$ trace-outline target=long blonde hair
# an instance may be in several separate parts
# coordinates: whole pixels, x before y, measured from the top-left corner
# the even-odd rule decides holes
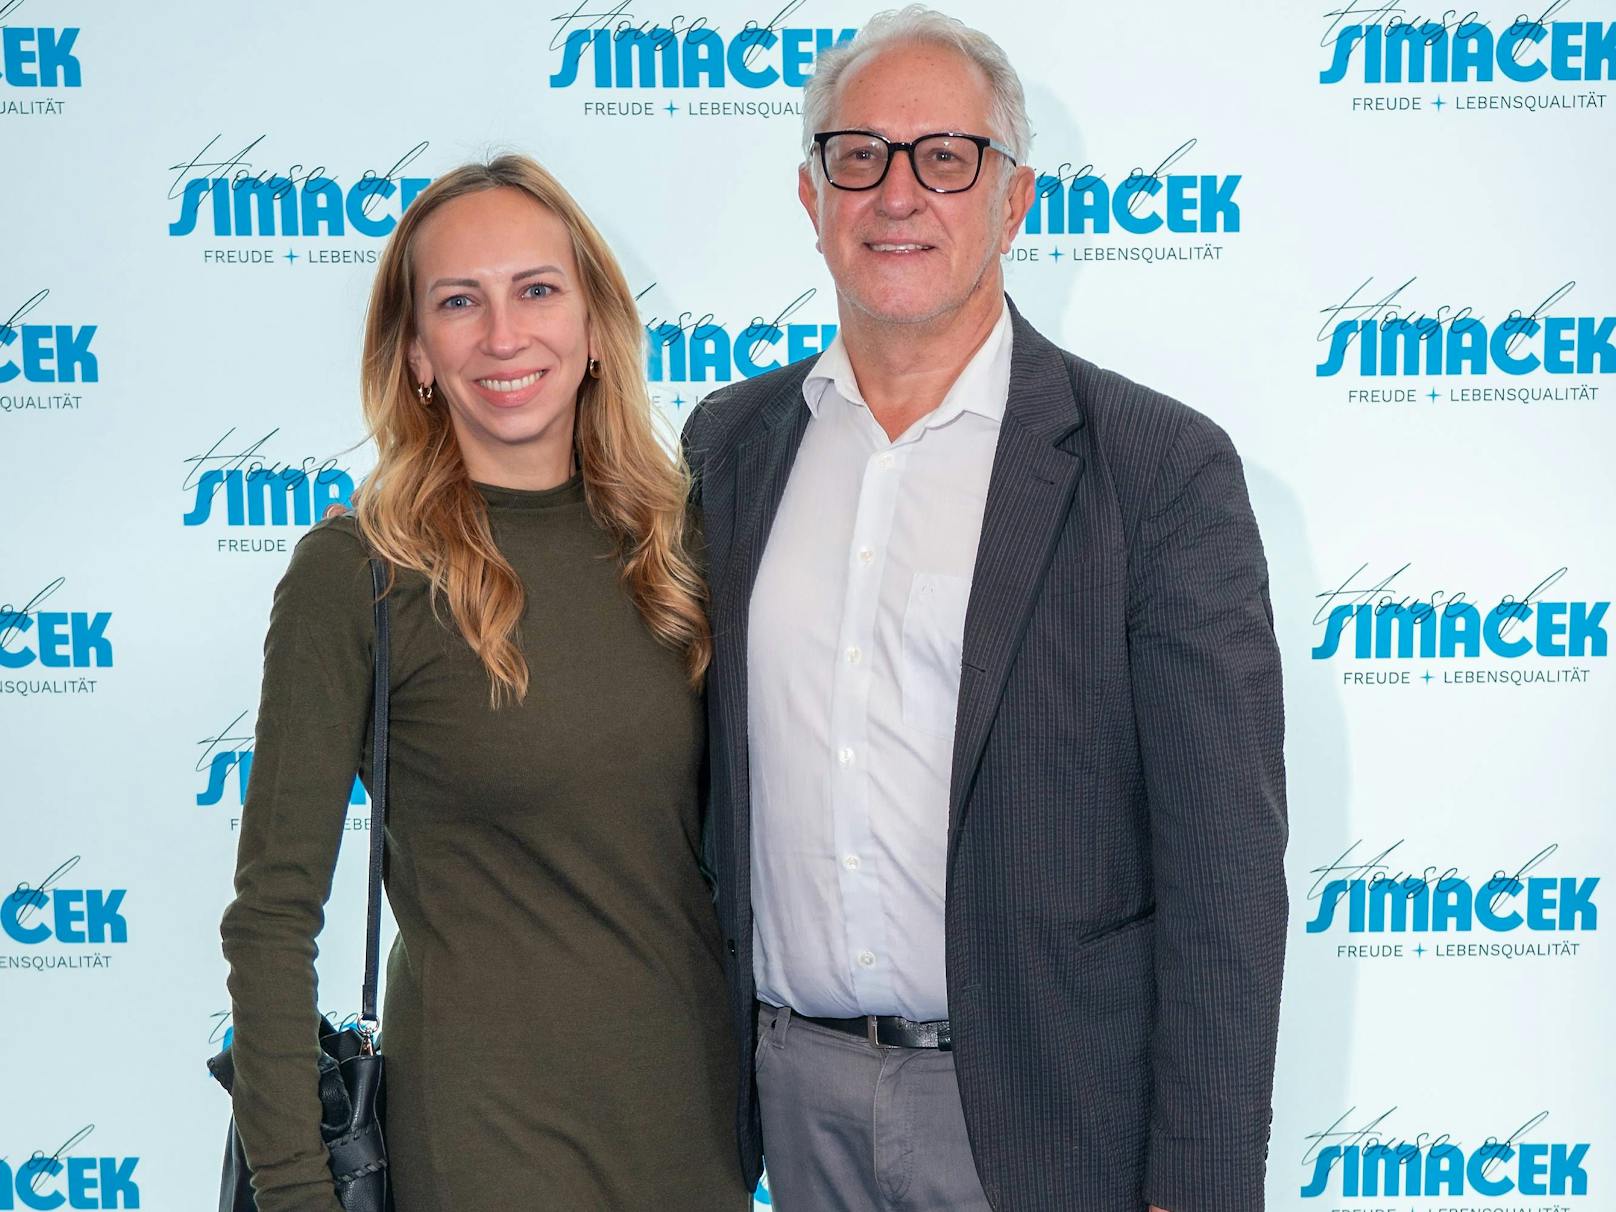
[[[601,376],[583,378],[576,405],[575,442],[589,511],[619,547],[624,587],[657,640],[683,653],[691,686],[699,687],[711,657],[712,641],[705,613],[706,586],[686,549],[685,520],[690,475],[682,461],[670,460],[655,434],[642,368],[644,331],[624,275],[601,235],[561,184],[531,157],[504,154],[488,163],[468,163],[438,178],[410,204],[382,252],[367,311],[362,362],[362,407],[379,461],[354,496],[358,527],[374,551],[395,566],[426,574],[434,606],[445,600],[456,625],[489,672],[491,704],[525,699],[530,674],[517,637],[526,598],[520,578],[495,546],[485,502],[470,480],[443,401],[422,405],[407,359],[415,330],[415,282],[410,249],[422,222],[442,205],[468,193],[499,187],[520,189],[564,222],[570,233]]]

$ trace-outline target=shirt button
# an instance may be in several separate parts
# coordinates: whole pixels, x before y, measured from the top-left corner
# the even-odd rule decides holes
[[[838,760],[843,766],[850,765],[853,761],[855,756],[854,751],[851,747],[842,747],[838,753]]]
[[[857,855],[851,854],[844,857],[843,862],[844,867],[850,871],[855,871],[859,869],[861,861]]]
[[[851,646],[846,650],[845,655],[846,661],[850,664],[856,664],[860,661],[862,654],[861,649],[857,646]]]
[[[860,562],[866,565],[870,564],[874,558],[874,552],[870,549],[866,547],[860,549],[857,554]]]
[[[867,950],[860,953],[857,958],[860,965],[867,968],[874,966],[876,959],[875,955],[871,952]]]
[[[895,456],[890,453],[882,453],[878,459],[879,465],[883,468],[890,469],[896,464]]]

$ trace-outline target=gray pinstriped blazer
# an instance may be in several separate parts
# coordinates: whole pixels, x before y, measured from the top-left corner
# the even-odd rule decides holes
[[[1218,426],[1186,406],[1056,348],[1013,309],[1013,360],[1007,408],[993,464],[967,619],[951,781],[946,919],[947,981],[957,1069],[974,1159],[993,1208],[1136,1212],[1148,1202],[1176,1212],[1256,1212],[1262,1205],[1287,908],[1282,859],[1286,837],[1281,680],[1263,553],[1236,452]],[[809,415],[800,392],[809,360],[709,395],[684,432],[706,530],[716,655],[708,689],[710,754],[706,857],[713,871],[742,1070],[738,1122],[743,1166],[755,1182],[762,1146],[751,1067],[754,1033],[746,692],[748,602],[766,540]]]

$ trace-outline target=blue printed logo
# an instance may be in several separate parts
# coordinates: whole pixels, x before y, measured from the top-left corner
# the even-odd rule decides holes
[[[806,290],[769,319],[757,315],[741,326],[720,321],[711,313],[680,312],[671,318],[653,317],[647,321],[647,380],[651,385],[670,384],[679,389],[670,401],[677,410],[706,392],[686,385],[711,384],[715,386],[756,376],[822,353],[836,337],[837,324],[794,321],[790,318],[803,310],[818,292]],[[693,393],[689,400],[683,394],[687,389]]]
[[[583,5],[555,18],[558,28],[550,40],[550,51],[560,53],[561,64],[550,76],[551,89],[584,88],[591,96],[581,104],[584,117],[663,123],[671,118],[802,117],[801,92],[819,55],[852,39],[857,30],[783,25],[802,0],[792,0],[764,26],[752,20],[730,33],[700,17],[690,20],[680,13],[660,22],[629,20],[627,2],[619,2],[605,12],[585,13]],[[656,89],[671,90],[660,97],[647,96]]]
[[[82,88],[82,66],[74,47],[82,30],[77,27],[61,28],[0,25],[0,89],[31,90],[43,88]],[[31,112],[12,108],[19,103],[7,99],[0,92],[0,113]],[[0,8],[0,20],[19,5],[12,3]]]
[[[347,179],[321,164],[310,168],[299,162],[260,169],[254,160],[268,136],[261,135],[230,155],[215,150],[221,136],[215,135],[190,159],[169,165],[175,175],[168,192],[168,200],[178,202],[178,214],[167,226],[172,238],[206,235],[221,238],[296,237],[304,241],[361,236],[372,242],[391,234],[404,210],[430,183],[430,178],[405,174],[407,169],[430,145],[421,141],[381,172],[370,167]],[[258,247],[204,248],[201,255],[205,264],[276,264],[282,262],[288,267],[376,263],[379,254],[374,247],[342,248],[303,244],[280,251]]]
[[[1322,601],[1312,621],[1324,634],[1311,651],[1312,659],[1380,662],[1393,660],[1468,661],[1491,656],[1512,663],[1531,656],[1560,662],[1606,658],[1610,649],[1606,617],[1611,602],[1546,597],[1569,571],[1559,567],[1520,598],[1506,592],[1493,603],[1474,604],[1463,590],[1434,589],[1416,597],[1398,592],[1397,579],[1408,571],[1408,564],[1375,583],[1361,581],[1367,563],[1337,587],[1315,595]],[[1553,668],[1445,669],[1439,681],[1444,684],[1587,682],[1588,667],[1563,665]],[[1408,669],[1347,670],[1342,684],[1371,685],[1430,685],[1436,676],[1428,671],[1415,680]]]
[[[1223,256],[1223,245],[1196,239],[1181,241],[1178,237],[1228,236],[1240,232],[1239,173],[1181,172],[1180,165],[1199,141],[1189,138],[1149,168],[1136,165],[1112,181],[1090,163],[1074,169],[1068,161],[1052,172],[1039,172],[1033,202],[1021,227],[1023,236],[1120,236],[1124,243],[1017,245],[1004,258],[1013,262],[1062,261],[1217,261]],[[1172,243],[1139,244],[1137,236],[1171,237]]]
[[[1316,378],[1350,375],[1392,383],[1388,388],[1354,388],[1346,393],[1350,403],[1410,403],[1424,399],[1463,403],[1597,400],[1599,385],[1548,382],[1538,387],[1519,384],[1526,376],[1583,376],[1616,374],[1616,315],[1552,315],[1577,285],[1572,279],[1552,291],[1528,313],[1516,308],[1492,322],[1469,306],[1440,305],[1430,311],[1418,310],[1401,300],[1403,294],[1417,279],[1412,277],[1382,296],[1369,289],[1372,277],[1353,290],[1343,302],[1320,309],[1326,318],[1315,339],[1329,343],[1329,353],[1315,368]],[[1398,383],[1412,378],[1438,377],[1444,380],[1499,375],[1518,381],[1506,387],[1463,387],[1434,383],[1427,392]]]
[[[8,603],[0,604],[0,672],[27,670],[38,672],[112,668],[114,664],[114,647],[108,632],[113,617],[110,611],[45,609],[45,604],[65,585],[65,578],[57,577],[19,606]],[[0,692],[19,694],[40,693],[93,693],[94,683],[82,678],[57,681],[0,680]]]
[[[274,429],[250,444],[236,438],[232,427],[206,451],[183,460],[189,469],[181,485],[191,503],[181,522],[186,527],[201,527],[213,522],[234,531],[292,527],[306,528],[321,520],[331,505],[351,507],[354,482],[351,473],[331,459],[306,457],[295,464],[270,459],[265,448],[280,430]],[[214,547],[218,553],[286,553],[289,549],[284,537],[218,538]]]
[[[1433,113],[1490,110],[1537,111],[1604,108],[1607,95],[1601,92],[1529,92],[1520,86],[1609,80],[1616,77],[1616,22],[1551,20],[1570,0],[1552,0],[1536,19],[1516,11],[1512,18],[1491,19],[1449,8],[1441,17],[1406,19],[1400,6],[1386,2],[1361,4],[1353,1],[1327,12],[1328,23],[1320,43],[1328,59],[1318,78],[1321,85],[1415,86],[1501,84],[1505,91],[1421,89],[1420,93],[1353,95],[1353,110]]]
[[[1544,874],[1541,870],[1558,851],[1558,843],[1546,846],[1524,861],[1499,866],[1486,878],[1466,873],[1453,864],[1430,863],[1411,871],[1401,838],[1377,853],[1367,853],[1357,841],[1330,863],[1312,869],[1313,880],[1306,899],[1318,902],[1305,933],[1336,938],[1336,958],[1353,960],[1412,959],[1419,960],[1570,957],[1578,954],[1581,943],[1568,938],[1546,939],[1544,935],[1586,934],[1598,930],[1597,876]],[[1407,936],[1470,936],[1451,940],[1423,937],[1408,940]]]
[[[635,24],[626,17],[627,4],[620,4],[606,13],[584,14],[581,7],[556,18],[558,26],[549,48],[560,53],[562,63],[549,78],[550,88],[567,89],[584,83],[598,90],[763,90],[778,87],[801,90],[811,73],[816,57],[831,47],[853,40],[855,28],[788,27],[780,24],[797,5],[789,5],[766,26],[752,21],[730,34],[700,17],[690,21],[680,14],[659,25],[646,21]],[[585,102],[584,113],[612,117],[651,117],[656,107],[647,101],[607,103]],[[689,102],[683,111],[669,101],[665,112],[713,117],[723,112],[801,113],[796,101],[768,109],[738,109]]]
[[[1494,1199],[1510,1196],[1563,1198],[1587,1195],[1590,1183],[1585,1161],[1591,1145],[1585,1143],[1528,1141],[1527,1135],[1539,1129],[1550,1113],[1541,1112],[1503,1140],[1493,1136],[1471,1146],[1447,1133],[1420,1133],[1409,1139],[1392,1134],[1384,1128],[1395,1107],[1357,1130],[1346,1126],[1355,1109],[1350,1109],[1324,1132],[1312,1134],[1303,1165],[1312,1167],[1311,1177],[1300,1189],[1301,1198],[1354,1199],[1388,1197],[1464,1197]]]
[[[82,404],[82,393],[71,391],[40,391],[35,388],[100,383],[99,360],[92,348],[99,326],[44,321],[48,318],[40,314],[33,323],[24,320],[48,301],[50,291],[43,288],[21,303],[0,326],[0,412],[77,410]]]
[[[23,953],[0,953],[0,970],[52,970],[60,968],[109,968],[112,959],[105,953],[88,954],[82,948],[124,945],[130,941],[129,923],[124,908],[127,889],[82,886],[83,880],[71,881],[81,886],[69,886],[68,877],[80,864],[80,856],[71,856],[36,883],[23,879],[0,898],[0,941],[22,945]],[[49,949],[49,954],[34,953],[36,948]]]
[[[0,1156],[0,1209],[141,1209],[141,1190],[133,1177],[141,1158],[134,1156],[78,1155],[73,1152],[94,1132],[96,1125],[86,1125],[48,1155],[37,1149],[15,1164]]]

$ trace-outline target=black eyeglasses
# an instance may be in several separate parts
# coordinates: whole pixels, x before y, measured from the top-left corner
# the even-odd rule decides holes
[[[979,177],[985,151],[996,150],[1014,165],[1018,162],[1007,147],[990,137],[952,132],[939,132],[922,136],[910,142],[891,141],[874,132],[861,130],[819,132],[813,136],[827,181],[840,190],[861,191],[875,188],[883,182],[896,153],[908,153],[917,182],[928,191],[946,194],[971,190]]]

